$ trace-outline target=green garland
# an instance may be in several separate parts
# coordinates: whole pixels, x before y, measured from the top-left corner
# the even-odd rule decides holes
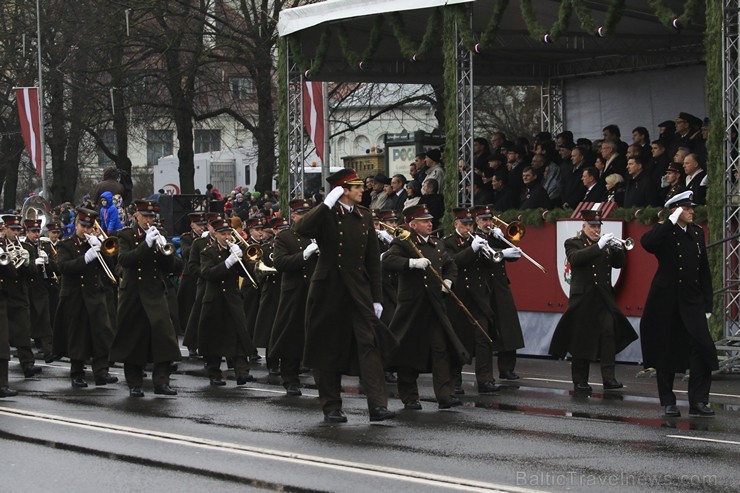
[[[494,7],[491,18],[488,23],[485,29],[482,31],[480,39],[480,45],[482,49],[489,49],[492,47],[496,32],[500,25],[504,12],[509,4],[509,0],[497,0],[496,4]]]
[[[428,22],[420,45],[416,49],[413,42],[406,32],[406,28],[400,13],[396,12],[390,14],[388,20],[393,30],[393,34],[398,42],[401,53],[404,58],[415,60],[423,57],[430,52],[432,48],[438,44],[439,38],[439,34],[442,29],[442,10],[439,8],[435,8]]]
[[[288,204],[290,199],[288,187],[289,169],[288,126],[288,100],[287,93],[288,81],[287,72],[288,44],[284,38],[278,38],[278,59],[277,64],[278,86],[278,180],[277,186],[280,191],[280,210],[284,211],[289,210]]]
[[[457,119],[457,101],[456,94],[457,58],[456,14],[454,9],[445,9],[443,20],[443,65],[445,129],[445,151],[444,155],[445,185],[442,191],[444,198],[445,204],[457,204],[458,200],[457,193],[458,172],[457,161],[458,136]],[[450,231],[454,220],[449,209],[442,221],[442,226],[445,231]]]
[[[661,23],[669,27],[673,27],[677,29],[692,23],[700,10],[701,0],[687,0],[683,13],[678,16],[665,4],[664,0],[648,0],[648,4],[652,7]],[[679,22],[678,26],[673,23],[677,18]],[[708,5],[705,12],[709,12]]]
[[[346,32],[346,28],[340,24],[337,31],[340,47],[343,55],[350,66],[357,68],[361,70],[365,68],[363,64],[371,62],[379,46],[382,39],[382,29],[384,22],[384,17],[381,15],[377,15],[370,33],[370,41],[368,45],[365,49],[362,54],[357,53],[349,47],[349,39]]]

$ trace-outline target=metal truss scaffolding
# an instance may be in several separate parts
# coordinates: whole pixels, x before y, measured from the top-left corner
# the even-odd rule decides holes
[[[456,87],[457,147],[457,157],[463,164],[458,184],[457,205],[461,207],[470,207],[474,205],[473,180],[474,159],[473,152],[473,127],[474,123],[473,86],[473,54],[464,44],[456,28],[457,49],[456,54]],[[471,11],[467,11],[467,22],[472,23]]]
[[[304,178],[304,148],[303,103],[303,77],[288,49],[286,59],[286,64],[288,87],[287,101],[288,141],[288,187],[290,199],[303,198]]]
[[[549,80],[541,85],[541,130],[550,132],[553,138],[564,130],[563,86],[562,80],[547,79]]]
[[[740,242],[737,237],[740,233],[740,199],[735,186],[738,180],[736,174],[740,169],[740,82],[740,0],[726,0],[723,7],[724,19],[724,37],[723,41],[724,67],[723,77],[725,126],[725,194],[723,219],[724,223],[723,237],[729,239],[723,243],[724,269],[723,277],[725,338],[717,343],[721,370],[728,370],[738,364],[740,348]]]

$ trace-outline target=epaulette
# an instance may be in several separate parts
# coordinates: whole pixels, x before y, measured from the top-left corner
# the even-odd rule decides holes
[[[445,241],[452,238],[454,235],[454,233],[450,233],[452,234],[448,234],[447,236],[443,237],[443,241]]]
[[[430,236],[427,242],[433,246],[437,246],[437,245],[440,241],[439,239],[434,237]]]
[[[366,211],[369,213],[371,213],[371,210],[367,207],[364,206],[360,204],[356,204],[358,205],[354,206],[361,210]]]

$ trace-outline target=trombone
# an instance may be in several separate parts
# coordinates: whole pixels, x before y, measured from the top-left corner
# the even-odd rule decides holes
[[[113,256],[117,255],[119,248],[119,239],[114,236],[109,236],[104,232],[96,219],[93,225],[93,233],[101,239],[101,250],[104,255],[109,256]]]
[[[237,258],[238,263],[255,289],[259,289],[258,285],[252,276],[243,262],[241,258]],[[226,240],[226,244],[230,247],[236,243],[232,241]],[[234,234],[240,238],[241,238],[235,230],[232,231],[232,237]],[[247,248],[247,253],[244,254],[249,256],[249,249],[251,246]],[[255,246],[259,250],[261,256],[261,250],[259,247]]]
[[[525,253],[522,249],[513,244],[512,241],[518,241],[522,239],[526,231],[523,225],[521,225],[519,221],[513,221],[510,223],[506,223],[496,216],[493,216],[493,222],[498,227],[503,227],[505,231],[504,237],[500,239],[509,246],[518,250],[522,256],[538,268],[545,274],[548,274],[545,268],[531,257]],[[511,239],[510,241],[507,237]]]
[[[486,338],[489,343],[493,343],[493,341],[477,320],[458,297],[451,288],[447,291],[451,297],[461,309],[471,323],[477,327]],[[419,258],[426,258],[421,251],[410,238],[412,233],[403,227],[393,227],[389,225],[383,225],[392,230],[394,236],[399,239],[408,243]],[[428,268],[440,282],[444,287],[445,285],[444,280],[438,271],[430,264]]]
[[[113,285],[117,284],[117,280],[114,274],[110,268],[101,254],[100,251],[96,250],[96,256],[102,267],[105,273]],[[91,242],[91,238],[94,235],[85,234],[86,239],[90,247],[91,248],[95,248]]]

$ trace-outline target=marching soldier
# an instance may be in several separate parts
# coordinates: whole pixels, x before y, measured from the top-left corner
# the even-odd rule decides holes
[[[493,261],[491,257],[493,250],[488,248],[487,240],[481,236],[471,236],[474,221],[472,212],[466,208],[456,208],[452,210],[455,217],[453,233],[444,238],[445,248],[453,258],[458,268],[458,281],[453,287],[454,292],[486,332],[485,335],[478,327],[473,325],[462,310],[448,298],[447,303],[448,312],[458,335],[470,354],[475,357],[475,373],[479,394],[488,394],[499,391],[499,386],[494,383],[492,343],[489,341],[496,338],[493,320],[494,314],[491,308],[489,287],[486,283],[486,270]],[[456,394],[462,394],[462,365],[453,364],[452,376]]]
[[[199,238],[194,239],[189,251],[187,263],[185,268],[190,275],[195,277],[195,283],[196,287],[194,300],[188,315],[185,334],[183,340],[183,345],[188,348],[189,354],[193,358],[197,352],[198,335],[203,296],[204,296],[205,284],[201,275],[201,253],[207,246],[215,243],[215,230],[210,226],[210,222],[214,221],[222,217],[220,213],[214,212],[209,212],[204,215],[206,229],[202,232]]]
[[[673,388],[675,373],[690,370],[688,394],[690,416],[707,417],[716,414],[709,405],[712,371],[719,368],[716,349],[709,331],[707,322],[713,310],[713,291],[703,229],[694,223],[694,211],[693,192],[685,191],[666,201],[665,207],[672,211],[667,221],[656,225],[640,239],[642,246],[657,257],[658,269],[652,282],[641,323],[641,341],[644,363],[655,368],[660,404],[665,407],[665,416],[680,417]]]
[[[335,423],[347,422],[347,417],[342,411],[341,388],[341,374],[361,374],[366,394],[371,422],[394,418],[396,414],[388,410],[381,344],[393,341],[393,337],[379,319],[382,313],[381,273],[378,244],[375,234],[370,211],[359,205],[362,199],[363,182],[352,169],[345,168],[329,176],[327,180],[332,189],[321,204],[310,211],[297,223],[296,232],[304,237],[315,238],[321,253],[309,288],[306,317],[306,340],[304,352],[304,364],[313,369],[325,421]]]
[[[170,362],[181,359],[176,333],[169,314],[163,272],[172,272],[174,265],[173,252],[166,253],[161,244],[159,231],[152,225],[158,209],[155,201],[149,200],[135,200],[135,226],[121,230],[119,234],[120,246],[118,259],[123,271],[119,290],[118,327],[111,349],[111,361],[122,361],[131,397],[142,397],[143,369],[148,362],[154,363],[152,375],[155,394],[174,395],[178,393],[169,386]]]
[[[202,235],[206,225],[206,221],[205,214],[201,212],[193,212],[188,214],[190,221],[191,230],[180,235],[180,250],[184,265],[179,288],[177,292],[177,303],[179,314],[180,327],[178,328],[183,334],[186,332],[189,316],[195,302],[198,274],[194,273],[190,270],[189,255],[194,241]]]
[[[381,258],[388,249],[394,238],[392,234],[393,230],[397,227],[398,219],[395,210],[384,210],[380,211],[372,211],[375,229],[378,236]],[[395,312],[396,307],[398,278],[398,273],[387,269],[382,269],[383,312],[380,318],[385,325],[389,325]],[[397,383],[397,378],[393,371],[385,371],[385,378],[387,383]]]
[[[100,261],[107,261],[99,255],[101,243],[93,233],[93,225],[98,214],[94,211],[83,208],[77,208],[75,220],[75,234],[58,244],[57,255],[57,265],[62,278],[59,306],[55,316],[54,351],[55,356],[67,356],[71,359],[70,374],[72,387],[79,388],[87,387],[84,370],[85,361],[91,359],[95,385],[99,386],[118,382],[118,378],[109,374],[109,349],[114,337],[114,329],[109,317],[106,292],[103,288],[103,277],[107,277]]]
[[[4,260],[0,262],[0,398],[17,396],[17,391],[9,387],[9,374],[10,346],[10,332],[8,312],[8,296],[7,289],[5,285],[11,279],[16,276],[16,270],[7,254],[1,246],[0,249],[0,255],[4,256]]]
[[[36,267],[33,273],[27,277],[29,298],[29,307],[31,336],[43,353],[45,362],[49,363],[54,360],[52,345],[51,315],[49,309],[49,295],[46,285],[49,281],[50,275],[53,271],[50,265],[50,256],[40,245],[41,219],[26,219],[23,224],[26,231],[26,238],[23,243],[27,246],[31,253],[31,261]]]
[[[488,263],[488,283],[491,296],[491,307],[494,313],[494,321],[497,337],[494,341],[493,349],[497,352],[497,363],[500,379],[505,380],[515,380],[520,377],[514,372],[516,361],[516,350],[524,347],[524,340],[517,310],[510,287],[510,283],[506,270],[506,262],[516,261],[522,256],[519,249],[507,246],[501,239],[503,235],[502,230],[493,227],[493,212],[490,206],[477,206],[475,210],[475,218],[477,230],[484,238],[488,239],[489,246],[502,252],[505,261]]]
[[[637,339],[637,335],[629,322],[616,305],[611,280],[611,269],[624,267],[627,258],[621,244],[613,244],[613,233],[601,234],[601,221],[598,211],[585,210],[580,213],[584,220],[582,229],[577,236],[566,240],[564,245],[567,259],[571,266],[572,275],[568,307],[555,329],[549,351],[554,356],[562,358],[569,352],[572,356],[572,376],[575,392],[589,393],[592,389],[588,382],[590,361],[600,360],[604,390],[620,389],[624,386],[615,379],[615,355]]]
[[[419,373],[431,371],[435,396],[441,410],[462,404],[453,393],[452,379],[450,374],[451,362],[466,361],[469,357],[455,333],[446,313],[444,294],[449,292],[457,276],[457,267],[440,240],[431,236],[432,230],[432,216],[423,203],[404,209],[403,214],[410,231],[409,239],[395,238],[382,260],[383,268],[399,273],[398,304],[389,328],[399,340],[400,347],[393,357],[391,366],[397,369],[399,395],[406,410],[421,410],[417,381]],[[442,278],[441,280],[431,273],[434,268]]]
[[[248,356],[253,351],[254,347],[247,331],[246,319],[242,306],[238,286],[239,277],[244,276],[241,246],[230,241],[232,228],[229,221],[222,218],[218,218],[210,222],[216,241],[206,246],[201,253],[201,273],[204,283],[203,307],[200,316],[200,327],[198,333],[198,349],[206,363],[211,386],[226,386],[220,367],[223,355],[229,361],[233,361],[237,385],[243,385],[254,378],[249,374]]]
[[[49,308],[50,318],[52,325],[52,333],[53,335],[55,316],[59,300],[60,286],[60,276],[57,265],[57,252],[58,244],[62,234],[62,224],[57,221],[51,221],[47,226],[47,237],[40,237],[41,243],[41,247],[46,253],[50,260],[49,264],[46,267],[50,278],[44,282],[49,296]]]
[[[248,277],[242,281],[240,289],[243,301],[243,306],[247,320],[248,332],[253,339],[255,333],[256,320],[259,309],[261,291],[256,279],[256,275],[253,263],[249,262],[245,264],[251,277]],[[244,222],[244,226],[248,233],[247,243],[250,245],[262,246],[264,223],[261,217],[253,217]],[[261,357],[255,348],[254,352],[250,356],[250,361],[259,361]]]
[[[273,264],[282,277],[280,298],[270,340],[270,357],[280,360],[280,370],[282,383],[288,396],[301,396],[299,376],[301,360],[304,348],[304,334],[306,303],[310,281],[319,255],[318,245],[309,238],[304,237],[296,232],[296,227],[303,216],[311,207],[309,203],[302,199],[294,199],[289,202],[292,226],[277,233],[273,249],[274,257]]]
[[[3,283],[3,288],[7,297],[7,304],[8,324],[10,331],[9,338],[10,346],[16,347],[19,360],[25,377],[30,378],[40,373],[43,369],[35,364],[31,344],[30,309],[29,305],[28,278],[36,274],[36,265],[30,261],[33,255],[30,246],[20,242],[18,238],[22,229],[21,217],[16,215],[5,215],[3,219],[5,224],[5,236],[0,243],[0,247],[8,254],[11,261],[17,260],[16,275],[6,279]]]

